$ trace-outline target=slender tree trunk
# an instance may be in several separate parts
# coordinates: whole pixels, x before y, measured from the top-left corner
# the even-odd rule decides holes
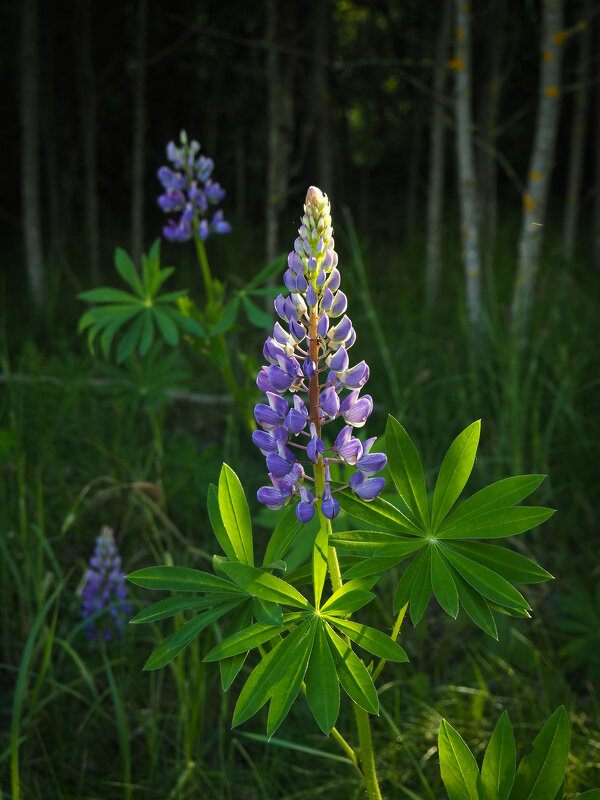
[[[43,255],[40,194],[40,139],[39,116],[39,52],[38,29],[38,7],[37,0],[22,0],[21,11],[21,50],[20,57],[21,83],[20,88],[21,152],[21,193],[25,262],[33,303],[37,310],[42,310],[46,297],[46,286]]]
[[[441,271],[441,239],[443,192],[445,159],[445,96],[447,80],[446,62],[450,38],[452,11],[452,0],[444,0],[443,14],[437,38],[433,84],[434,101],[430,137],[426,249],[426,293],[427,307],[430,312],[434,309],[437,302]]]
[[[97,286],[99,282],[100,246],[98,188],[97,179],[97,106],[96,87],[92,54],[92,0],[83,0],[80,5],[81,12],[80,29],[80,61],[81,65],[80,82],[84,174],[86,227],[89,246],[90,274],[92,285]]]
[[[266,38],[268,43],[267,56],[268,135],[267,196],[266,221],[266,258],[270,263],[279,253],[279,216],[287,194],[289,175],[290,137],[293,126],[293,81],[295,62],[293,57],[287,55],[284,65],[280,56],[280,50],[274,46],[278,39],[277,35],[278,27],[277,7],[275,0],[266,0],[267,20]]]
[[[331,198],[334,192],[334,168],[332,146],[331,102],[327,62],[329,47],[330,21],[331,5],[325,2],[322,14],[315,15],[316,28],[315,33],[315,96],[317,106],[316,131],[317,175],[319,187]]]
[[[594,210],[593,263],[596,271],[600,273],[600,60],[598,58],[596,68],[596,76],[597,82],[595,94],[596,98],[596,110],[594,123],[595,125],[595,135],[594,139],[595,143],[594,151],[595,165],[595,195]],[[596,19],[597,52],[600,52],[600,21]]]
[[[481,236],[486,255],[484,261],[488,269],[492,267],[497,229],[497,167],[496,150],[497,128],[502,78],[502,60],[505,42],[505,38],[502,32],[504,28],[507,8],[504,0],[495,0],[489,24],[490,34],[487,46],[489,57],[489,76],[484,84],[480,131],[483,146],[480,151],[479,168],[479,182],[482,214],[481,227]]]
[[[518,248],[518,263],[511,310],[513,330],[521,344],[525,343],[534,297],[536,276],[538,271],[543,239],[543,229],[558,127],[562,52],[564,39],[566,35],[562,29],[562,0],[543,0],[542,13],[541,64],[536,128],[523,204],[522,226]]]
[[[564,251],[567,258],[572,259],[576,234],[581,186],[582,170],[586,136],[586,123],[588,102],[591,44],[590,18],[591,10],[591,0],[585,0],[584,11],[584,18],[581,23],[582,27],[579,42],[579,54],[577,70],[577,87],[574,97],[574,110],[572,118],[568,172],[568,182],[564,222],[563,241]]]
[[[407,195],[407,207],[405,221],[405,235],[408,242],[412,242],[416,229],[416,220],[420,216],[418,207],[419,203],[419,184],[423,134],[424,112],[424,104],[419,99],[413,112],[412,122]]]
[[[138,11],[138,32],[137,55],[135,70],[133,100],[132,157],[131,231],[132,242],[131,246],[134,263],[139,264],[143,248],[144,231],[143,227],[144,219],[144,189],[145,155],[146,105],[145,93],[146,71],[147,19],[147,0],[139,0]]]
[[[472,139],[472,120],[471,59],[470,10],[468,4],[461,0],[455,0],[456,17],[455,40],[455,57],[450,64],[456,72],[455,96],[456,127],[461,223],[461,232],[465,277],[467,314],[471,339],[476,346],[479,341],[482,320],[481,313],[481,281],[478,198]]]
[[[61,189],[62,177],[58,162],[57,128],[56,123],[56,110],[55,43],[53,35],[48,35],[44,43],[43,54],[46,63],[45,76],[45,89],[42,100],[44,124],[42,130],[42,147],[45,179],[47,188],[48,202],[49,241],[48,256],[50,268],[54,270],[64,263],[64,242],[65,238],[64,221],[64,204]]]

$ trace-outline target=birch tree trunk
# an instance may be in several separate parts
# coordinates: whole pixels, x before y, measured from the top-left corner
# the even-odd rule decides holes
[[[456,136],[461,222],[461,233],[465,278],[467,315],[471,340],[477,346],[482,323],[481,310],[481,276],[479,230],[478,197],[472,139],[472,118],[471,59],[470,10],[468,4],[462,0],[455,0],[456,25],[455,32],[455,56],[450,65],[456,71],[455,92]]]
[[[577,86],[574,96],[574,109],[570,137],[570,152],[568,168],[568,177],[563,236],[563,246],[566,257],[571,259],[573,254],[579,208],[583,160],[586,136],[586,123],[588,102],[591,44],[590,20],[591,8],[591,0],[585,0],[584,11],[584,18],[580,24],[582,28],[579,40],[579,53],[577,69]]]
[[[139,0],[138,11],[138,38],[133,97],[132,158],[131,230],[131,249],[134,263],[140,264],[143,248],[144,196],[146,105],[145,98],[147,22],[147,0]]]
[[[92,285],[99,285],[100,246],[97,168],[97,98],[92,56],[91,16],[92,6],[91,0],[83,0],[79,7],[81,12],[80,27],[80,57],[81,71],[79,80],[81,113],[85,198],[85,212],[86,228],[89,246],[90,274]]]
[[[46,286],[43,255],[40,196],[40,138],[39,115],[39,51],[38,28],[38,7],[37,0],[22,0],[21,11],[20,96],[21,146],[21,186],[22,218],[26,269],[33,303],[37,310],[42,310],[46,297]]]
[[[511,309],[512,329],[521,345],[525,343],[534,297],[536,279],[542,247],[545,215],[555,148],[559,116],[561,67],[563,44],[566,35],[562,28],[562,0],[543,0],[542,14],[541,61],[536,127],[525,194],[523,198],[523,217],[518,249],[518,264]]]
[[[422,147],[423,138],[424,108],[423,102],[418,100],[412,114],[411,128],[408,184],[406,198],[405,233],[406,239],[410,243],[415,235],[416,221],[419,215],[419,183]]]
[[[450,35],[452,12],[452,0],[444,0],[443,14],[437,38],[433,84],[433,108],[430,138],[426,244],[426,302],[429,313],[433,310],[437,302],[441,271],[441,239],[443,192],[445,159],[445,96],[447,81],[447,71],[446,66]]]

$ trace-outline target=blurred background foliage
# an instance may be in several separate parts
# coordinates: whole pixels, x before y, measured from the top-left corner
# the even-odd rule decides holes
[[[515,473],[548,473],[534,501],[559,510],[543,528],[513,542],[556,576],[555,583],[527,588],[533,620],[499,619],[500,642],[492,643],[464,618],[450,625],[436,611],[400,637],[412,663],[388,666],[375,733],[378,767],[387,796],[441,797],[436,745],[440,716],[446,717],[480,755],[500,711],[507,708],[521,742],[562,702],[569,710],[573,733],[565,796],[598,785],[600,774],[600,712],[598,704],[600,544],[598,532],[600,190],[600,6],[587,0],[566,3],[560,33],[562,65],[553,172],[546,175],[548,208],[535,219],[543,238],[526,337],[516,338],[512,310],[536,127],[540,124],[540,50],[548,2],[486,0],[471,7],[471,141],[475,162],[481,276],[477,326],[467,306],[469,279],[461,257],[461,168],[457,161],[456,25],[452,2],[330,0],[312,8],[300,3],[133,2],[105,3],[25,0],[0,7],[3,108],[0,219],[3,228],[0,291],[0,791],[8,798],[266,798],[361,797],[361,784],[298,703],[270,746],[261,738],[262,720],[231,733],[229,701],[221,692],[218,672],[200,663],[220,630],[207,630],[182,657],[160,673],[140,672],[157,632],[128,627],[122,640],[89,642],[81,618],[81,592],[86,565],[103,524],[112,527],[126,572],[157,562],[206,567],[215,549],[204,502],[224,460],[235,466],[257,515],[257,539],[275,517],[253,502],[264,471],[217,368],[184,338],[175,348],[157,342],[144,359],[132,356],[119,366],[91,356],[76,326],[85,308],[75,295],[98,286],[116,285],[112,254],[121,245],[139,262],[166,222],[156,203],[165,144],[184,128],[215,161],[218,180],[228,191],[222,206],[234,232],[206,242],[213,275],[234,295],[267,263],[291,250],[306,187],[314,183],[330,194],[342,280],[358,337],[354,355],[371,364],[370,392],[376,402],[369,435],[383,432],[388,411],[403,422],[434,474],[451,439],[475,418],[483,419],[481,446],[470,489]],[[226,339],[239,380],[259,367],[264,334],[240,317]],[[162,262],[177,266],[168,286],[203,301],[201,276],[190,247],[162,242]],[[435,108],[443,131],[439,223],[430,228]],[[391,625],[391,584],[382,586],[378,624]],[[432,230],[439,238],[439,287],[430,288]],[[136,611],[149,599],[138,589],[128,595]],[[573,163],[579,146],[581,165],[573,196]]]

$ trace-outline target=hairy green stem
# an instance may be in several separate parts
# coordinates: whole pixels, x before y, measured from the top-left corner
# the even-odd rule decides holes
[[[382,797],[379,786],[376,773],[369,718],[368,712],[356,704],[354,704],[359,738],[360,754],[360,762],[363,779],[367,793],[368,800],[382,800]]]
[[[202,273],[207,298],[209,303],[214,302],[214,294],[212,280],[204,243],[198,234],[194,234],[194,239],[197,253]]]

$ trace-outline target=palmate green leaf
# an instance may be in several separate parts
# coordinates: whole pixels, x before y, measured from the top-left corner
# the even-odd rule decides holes
[[[444,527],[437,532],[437,538],[441,540],[458,539],[479,539],[502,538],[520,534],[542,523],[554,514],[554,510],[549,508],[529,506],[518,506],[508,508],[496,509],[481,515],[470,521],[466,518],[449,528]]]
[[[254,567],[237,562],[223,562],[220,567],[232,580],[248,593],[267,601],[304,609],[312,608],[305,597],[296,589],[288,583],[280,578]]]
[[[173,616],[183,611],[190,610],[198,610],[212,606],[223,601],[231,599],[231,593],[225,594],[212,594],[202,597],[173,597],[164,599],[152,604],[138,613],[130,620],[130,624],[147,623],[153,622]]]
[[[213,648],[209,652],[202,660],[208,662],[218,661],[224,658],[228,658],[248,651],[275,638],[281,634],[282,630],[279,626],[267,625],[260,623],[256,623],[225,638]]]
[[[218,489],[218,503],[223,524],[237,560],[244,564],[253,565],[253,545],[250,513],[242,485],[237,475],[228,465],[224,463],[220,473]]]
[[[425,530],[420,528],[406,516],[403,512],[387,501],[379,497],[367,502],[361,500],[349,491],[341,491],[335,494],[343,510],[349,515],[369,524],[384,528],[398,530],[402,532],[421,537],[425,536]]]
[[[340,694],[337,673],[324,629],[323,624],[319,622],[316,632],[311,656],[305,679],[307,690],[307,698],[310,709],[318,725],[325,735],[329,735],[337,720],[340,704]]]
[[[140,297],[144,297],[144,290],[134,264],[127,252],[120,248],[115,248],[114,261],[117,270],[121,276],[134,290]]]
[[[533,743],[533,751],[523,757],[518,767],[513,788],[510,794],[510,800],[546,800],[554,798],[563,780],[569,752],[570,736],[568,716],[564,706],[560,706],[547,721]]]
[[[93,324],[100,323],[103,327],[117,319],[128,320],[140,312],[140,305],[133,306],[130,304],[113,304],[115,305],[97,306],[87,310],[80,319],[78,325],[78,332],[82,332],[88,327]]]
[[[205,329],[201,323],[196,319],[181,312],[175,309],[170,309],[171,317],[182,330],[191,335],[206,338],[207,336]],[[158,298],[157,302],[161,299],[162,298]]]
[[[270,601],[262,600],[258,597],[254,597],[254,615],[257,621],[257,622],[268,625],[275,625],[279,627],[283,627],[283,615],[280,606],[276,603]]]
[[[486,800],[482,782],[476,762],[470,750],[462,738],[454,728],[443,719],[438,734],[438,745],[441,775],[449,800]]]
[[[400,563],[411,556],[415,552],[421,549],[427,545],[426,539],[403,539],[396,537],[396,542],[392,545],[385,545],[375,552],[379,553],[366,560],[354,565],[344,574],[344,578],[357,578],[369,575],[375,575],[385,571]]]
[[[484,756],[481,773],[482,781],[485,792],[486,800],[508,800],[515,778],[516,760],[516,751],[513,730],[506,710],[500,717],[496,725],[489,742]]]
[[[447,559],[461,576],[477,591],[489,600],[510,609],[523,610],[529,610],[530,606],[517,590],[501,576],[484,566],[446,547],[442,547],[439,552]]]
[[[545,476],[536,474],[530,475],[517,476],[500,480],[480,490],[462,503],[442,522],[441,529],[449,528],[468,517],[472,522],[473,518],[497,509],[510,507],[519,503],[539,487]]]
[[[274,734],[285,718],[298,694],[307,669],[313,646],[318,620],[314,617],[303,636],[296,641],[289,649],[281,664],[281,674],[272,691],[267,723],[267,734],[269,738]]]
[[[441,607],[453,618],[457,617],[459,608],[458,595],[455,583],[449,568],[444,560],[440,555],[436,547],[431,547],[431,581],[433,592]]]
[[[180,653],[180,645],[187,646],[192,640],[198,636],[200,632],[213,622],[238,605],[241,601],[237,599],[219,605],[200,614],[198,614],[184,624],[175,634],[169,645],[169,649],[176,649]]]
[[[409,659],[402,647],[390,637],[378,630],[366,625],[347,620],[329,618],[329,622],[362,648],[375,656],[400,663],[406,663]]]
[[[242,589],[238,588],[234,583],[209,573],[190,568],[170,566],[154,566],[137,570],[126,576],[129,581],[141,587],[150,589],[192,592],[228,592],[232,594],[245,594]]]
[[[117,347],[116,358],[118,365],[126,360],[135,349],[141,336],[144,323],[144,317],[141,313],[132,323],[123,337],[119,342]],[[105,348],[105,344],[104,337],[102,337],[102,344],[107,358],[108,356],[107,350],[109,346]]]
[[[232,727],[236,727],[249,719],[262,708],[271,696],[274,687],[282,674],[282,667],[286,661],[287,653],[306,632],[306,625],[297,628],[278,642],[272,650],[264,656],[251,673],[241,691],[234,710],[232,721]]]
[[[452,568],[453,577],[458,593],[460,602],[465,611],[472,621],[486,633],[496,640],[498,640],[498,634],[496,624],[492,613],[486,600],[474,589]]]
[[[331,651],[340,683],[352,700],[369,713],[378,714],[379,710],[379,703],[376,690],[370,675],[362,662],[350,648],[332,629],[326,622],[325,629]]]
[[[510,582],[527,584],[551,580],[553,576],[533,561],[508,548],[476,542],[468,542],[452,541],[449,547],[453,550],[487,567],[500,575]]]
[[[410,592],[410,598],[409,609],[412,622],[415,627],[418,624],[422,617],[427,607],[432,592],[431,575],[431,546],[424,551],[424,557],[420,564],[419,568],[415,575]]]
[[[241,668],[246,658],[248,651],[218,661],[219,665],[223,690],[227,692]],[[226,631],[226,636],[232,635],[250,626],[252,622],[252,618],[253,604],[252,600],[246,600],[239,608],[237,612],[233,615],[230,623]]]
[[[393,417],[389,415],[386,427],[385,439],[389,470],[399,494],[414,516],[414,520],[424,531],[428,530],[429,524],[429,512],[424,473],[420,457],[414,444],[401,424]]]
[[[116,333],[130,320],[134,317],[139,314],[139,310],[136,310],[135,314],[129,313],[122,313],[116,314],[106,323],[102,322],[97,326],[92,326],[88,333],[88,345],[92,350],[93,341],[96,334],[102,330],[100,337],[101,348],[105,358],[109,357],[112,341]]]
[[[170,647],[177,632],[174,632],[165,638],[153,651],[143,666],[143,671],[148,671],[162,668],[169,663],[186,647],[185,643],[175,648]]]
[[[412,561],[404,572],[400,580],[394,596],[393,609],[394,614],[397,614],[404,605],[409,601],[413,584],[417,574],[421,568],[421,566],[426,557],[429,548],[422,550]]]
[[[345,583],[333,593],[321,607],[321,613],[343,612],[351,613],[364,605],[375,596],[369,591],[377,581],[377,578],[368,577],[355,580],[351,580]],[[370,596],[366,601],[356,605],[366,595]]]
[[[208,332],[207,337],[211,338],[219,334],[227,332],[235,323],[239,307],[239,297],[234,297],[223,309],[220,319],[212,329]]]
[[[295,511],[295,507],[290,507],[286,511],[282,518],[278,522],[268,542],[263,562],[263,566],[283,558],[298,535],[304,529],[304,524],[297,519]]]
[[[139,306],[142,302],[141,298],[135,295],[125,291],[108,287],[102,287],[83,292],[77,295],[78,299],[92,303],[101,303],[122,304]]]
[[[435,533],[443,519],[449,512],[461,493],[471,473],[474,463],[479,440],[481,423],[477,421],[469,426],[453,441],[444,458],[437,479],[433,497],[432,510],[432,531]]]

